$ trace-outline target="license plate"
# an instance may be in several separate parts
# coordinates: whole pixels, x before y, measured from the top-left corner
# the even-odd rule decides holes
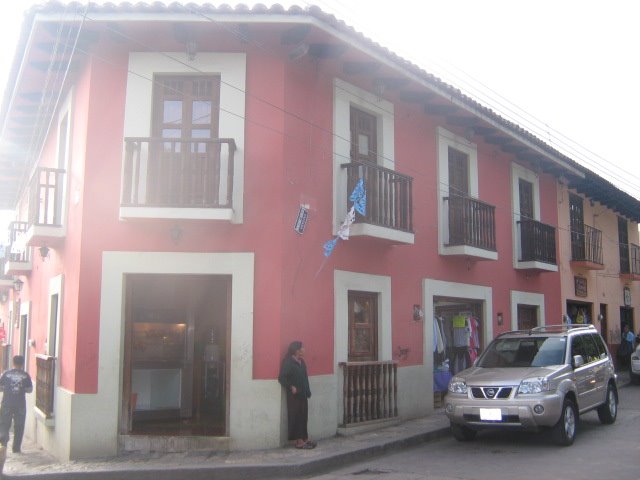
[[[485,421],[501,421],[502,419],[501,409],[497,408],[480,408],[480,420]]]

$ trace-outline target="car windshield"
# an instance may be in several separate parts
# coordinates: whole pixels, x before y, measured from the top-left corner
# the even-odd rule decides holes
[[[499,338],[493,341],[478,360],[477,366],[485,368],[508,367],[544,367],[554,365],[560,365],[564,363],[566,346],[566,337],[524,337],[522,338]]]

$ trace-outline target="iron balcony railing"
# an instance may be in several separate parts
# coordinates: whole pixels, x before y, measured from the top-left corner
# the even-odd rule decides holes
[[[55,371],[55,357],[38,354],[36,357],[36,365],[37,369],[36,376],[36,407],[45,415],[47,419],[52,417],[54,412]]]
[[[413,232],[412,215],[412,178],[394,171],[368,162],[358,161],[353,161],[342,165],[347,172],[347,189],[348,195],[352,192],[360,178],[364,179],[367,200],[366,205],[366,213],[364,217],[356,216],[356,223],[365,223],[411,233]],[[347,196],[346,202],[349,209],[352,205]]]
[[[633,244],[621,244],[620,249],[621,256],[620,261],[620,270],[622,274],[640,275],[640,246]],[[623,256],[623,252],[627,254]]]
[[[343,372],[343,426],[351,425],[369,421],[389,419],[398,416],[397,387],[397,361],[369,361],[367,362],[344,362],[338,363]]]
[[[495,206],[483,202],[466,196],[458,195],[453,195],[443,198],[447,204],[448,232],[448,240],[444,243],[448,246],[469,246],[496,252]]]
[[[520,257],[519,261],[524,262],[535,261],[555,265],[557,264],[556,255],[556,248],[555,227],[530,219],[517,221],[519,228],[520,250]]]
[[[56,168],[38,167],[30,183],[28,217],[30,225],[43,226],[62,226],[62,203],[65,174],[65,170]]]
[[[593,227],[584,224],[582,231],[571,230],[571,241],[572,261],[589,262],[602,265],[603,263],[602,236],[602,231]]]
[[[204,139],[200,138],[180,139],[152,138],[125,138],[125,153],[121,204],[125,206],[140,207],[205,208],[232,208],[235,143],[234,139]]]

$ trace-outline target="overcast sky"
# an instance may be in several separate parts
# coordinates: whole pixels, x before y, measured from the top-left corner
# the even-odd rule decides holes
[[[514,121],[640,200],[640,171],[635,118],[640,111],[640,2],[632,0],[438,0],[325,0],[292,2],[287,0],[276,3],[284,5],[297,4],[303,7],[313,4],[334,15],[378,43],[464,91],[510,120]],[[24,11],[36,2],[25,0],[3,1],[0,10],[0,84],[4,90]],[[250,6],[256,2],[242,2]]]

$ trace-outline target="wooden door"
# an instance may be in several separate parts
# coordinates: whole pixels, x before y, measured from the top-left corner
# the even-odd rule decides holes
[[[517,312],[518,330],[529,330],[538,326],[538,307],[533,305],[525,305],[519,304],[517,307]]]
[[[374,361],[378,360],[378,294],[370,292],[348,291],[349,325],[349,346],[348,361]]]

